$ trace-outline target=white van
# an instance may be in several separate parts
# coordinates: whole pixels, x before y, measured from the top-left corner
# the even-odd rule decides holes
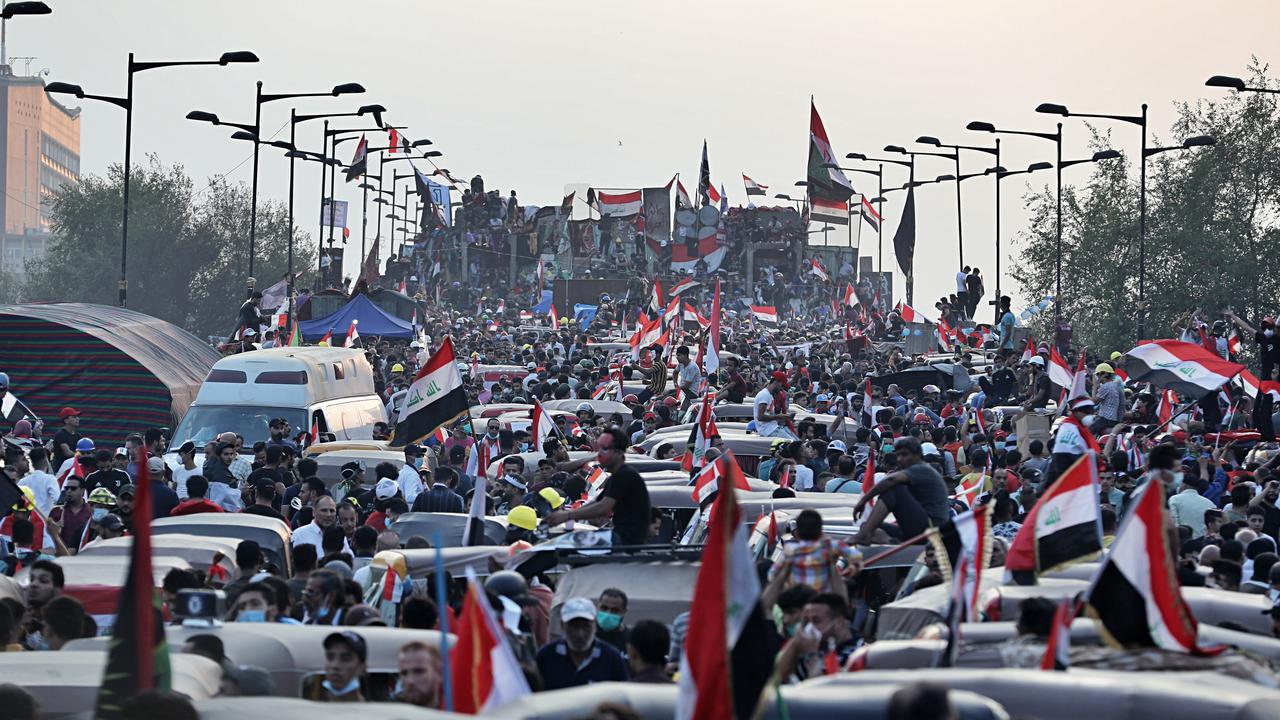
[[[234,432],[244,437],[246,452],[255,442],[270,440],[269,423],[273,418],[284,417],[291,425],[290,439],[316,425],[320,433],[331,433],[338,439],[372,439],[374,423],[387,421],[384,404],[375,392],[372,369],[361,350],[324,347],[288,347],[247,352],[226,357],[216,362],[169,442],[172,451],[189,439],[200,449],[222,432]]]

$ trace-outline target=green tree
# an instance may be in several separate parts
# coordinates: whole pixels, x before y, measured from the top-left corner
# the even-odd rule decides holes
[[[245,295],[251,194],[245,185],[215,181],[199,191],[180,165],[165,166],[153,155],[145,165],[134,166],[130,182],[130,217],[128,257],[128,307],[167,320],[202,337],[227,334],[233,329],[235,313]],[[115,305],[118,299],[122,186],[122,166],[110,166],[105,176],[87,176],[77,185],[64,187],[51,201],[51,226],[56,239],[42,261],[30,265],[23,298],[33,301],[70,301]],[[287,207],[281,202],[259,201],[255,269],[260,290],[284,277],[287,266]],[[295,269],[304,272],[315,264],[315,251],[307,234],[294,232]]]
[[[1151,146],[1176,145],[1189,136],[1210,135],[1217,141],[1214,146],[1161,154],[1148,161],[1146,269],[1147,338],[1170,337],[1173,320],[1197,307],[1212,318],[1228,308],[1253,319],[1280,310],[1280,258],[1274,251],[1280,241],[1280,120],[1274,96],[1255,93],[1231,94],[1216,100],[1182,104],[1168,141],[1155,136]],[[1074,347],[1087,346],[1100,353],[1130,348],[1136,341],[1139,251],[1137,174],[1126,158],[1100,162],[1082,187],[1066,186],[1063,192],[1063,257],[1061,315],[1074,326]],[[1029,226],[1014,242],[1021,252],[1011,272],[1026,296],[1036,298],[1054,294],[1055,197],[1048,187],[1024,198],[1031,215]],[[1275,86],[1255,60],[1248,84]],[[1033,323],[1038,337],[1048,337],[1053,312],[1047,312]],[[1094,149],[1110,146],[1105,137],[1094,135]]]

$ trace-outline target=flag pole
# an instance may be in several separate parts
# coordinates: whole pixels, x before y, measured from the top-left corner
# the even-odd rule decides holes
[[[896,554],[910,546],[914,545],[921,540],[926,538],[936,531],[936,528],[930,528],[900,544],[864,560],[862,565],[865,567]]]
[[[444,707],[446,711],[452,712],[454,706],[453,699],[453,688],[451,678],[450,653],[448,636],[449,632],[448,621],[450,611],[447,602],[447,594],[445,580],[445,565],[442,549],[443,543],[441,533],[437,530],[433,535],[432,541],[435,548],[434,568],[435,572],[435,590],[438,613],[440,634],[440,654],[442,658],[442,678],[444,697]]]

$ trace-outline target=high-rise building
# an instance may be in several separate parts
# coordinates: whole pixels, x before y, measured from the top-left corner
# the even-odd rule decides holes
[[[25,263],[43,256],[50,241],[48,198],[65,184],[78,182],[80,171],[80,109],[63,106],[44,91],[45,83],[40,76],[16,76],[11,65],[0,65],[0,190],[4,191],[0,199],[0,268],[13,275],[20,282],[25,280]]]

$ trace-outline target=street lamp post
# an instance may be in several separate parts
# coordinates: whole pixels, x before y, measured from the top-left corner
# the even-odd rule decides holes
[[[125,148],[123,174],[122,207],[121,265],[119,285],[119,307],[125,307],[127,300],[127,250],[131,168],[131,140],[133,100],[133,77],[135,73],[147,70],[178,66],[215,65],[224,66],[234,63],[255,63],[259,60],[254,53],[246,51],[224,52],[218,60],[202,61],[176,61],[142,62],[136,61],[133,52],[128,55],[127,76],[127,88],[125,97],[86,94],[80,86],[62,82],[52,82],[45,87],[46,92],[71,94],[80,99],[91,99],[110,103],[125,110]]]
[[[1055,296],[1054,300],[1055,324],[1060,317],[1061,297],[1061,247],[1062,225],[1062,184],[1061,180],[1062,150],[1062,123],[1058,123],[1054,133],[997,129],[992,123],[981,121],[972,121],[966,126],[967,130],[999,134],[1023,135],[1053,141],[1056,146],[1056,191],[1057,201],[1056,205]]]
[[[53,12],[45,2],[13,2],[5,4],[0,12],[0,65],[7,65],[6,39],[7,31],[7,20],[19,15],[43,15]]]
[[[877,227],[878,243],[876,271],[883,274],[882,260],[884,215],[882,207],[884,200],[885,190],[883,182],[884,164],[893,164],[909,168],[912,178],[914,167],[913,161],[890,158],[871,158],[861,153],[847,153],[847,159],[878,163],[878,169],[875,171],[846,168],[854,171],[875,174],[878,178],[878,194],[872,201],[876,206],[877,213],[880,217]]]
[[[344,94],[357,94],[365,92],[364,87],[357,83],[345,83],[334,86],[329,92],[285,93],[263,94],[263,81],[256,81],[254,134],[261,136],[261,113],[263,104],[280,100],[309,97],[337,97]],[[259,157],[257,144],[255,144],[252,166],[252,177],[248,273],[251,278],[254,272],[254,263],[256,244],[256,210],[258,191]]]
[[[915,142],[922,144],[951,149],[955,165],[957,209],[958,246],[960,267],[964,267],[963,250],[963,234],[961,188],[959,179],[961,175],[960,158],[960,150],[968,150],[986,153],[995,156],[995,164],[999,166],[999,153],[998,142],[995,148],[980,146],[973,146],[954,144],[944,144],[937,137],[929,136],[919,136]]]

